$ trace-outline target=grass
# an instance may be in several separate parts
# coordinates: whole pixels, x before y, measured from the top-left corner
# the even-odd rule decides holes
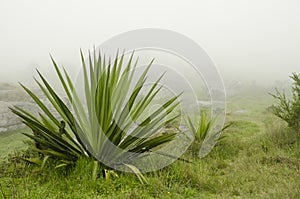
[[[5,132],[0,133],[0,159],[7,157],[7,154],[10,154],[14,152],[15,151],[21,150],[26,148],[26,145],[24,145],[24,141],[27,139],[24,135],[20,133],[20,131],[25,132],[29,132],[29,129],[23,128],[25,129],[20,130],[16,130]]]
[[[223,133],[225,138],[219,142],[209,155],[203,159],[193,158],[193,163],[186,163],[178,161],[168,167],[156,172],[145,174],[150,184],[142,185],[133,174],[119,174],[119,178],[113,177],[107,179],[99,178],[95,181],[91,180],[93,163],[85,159],[80,160],[74,168],[69,170],[53,170],[48,164],[42,171],[39,167],[21,162],[4,160],[0,164],[0,195],[4,198],[300,198],[300,136],[287,129],[286,125],[266,110],[271,101],[267,96],[259,96],[264,100],[258,100],[250,96],[229,98],[227,121],[234,121],[233,125]],[[0,148],[2,157],[13,152],[12,146],[18,146],[17,151],[25,148],[20,143],[23,139],[19,133],[13,132],[0,136]],[[245,110],[245,113],[234,113],[239,110]]]

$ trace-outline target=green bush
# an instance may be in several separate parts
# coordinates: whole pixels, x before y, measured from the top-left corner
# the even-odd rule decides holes
[[[300,82],[300,78],[299,74],[294,73],[289,77],[293,79],[292,93],[292,97],[290,98],[286,97],[286,96],[285,92],[279,92],[277,88],[276,90],[276,94],[270,94],[275,98],[277,102],[276,104],[272,106],[272,112],[278,117],[287,122],[288,126],[292,128],[298,132],[300,132]]]

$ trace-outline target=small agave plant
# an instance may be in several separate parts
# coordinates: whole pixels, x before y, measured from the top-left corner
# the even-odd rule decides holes
[[[231,122],[227,123],[219,132],[212,132],[212,130],[215,120],[208,117],[207,115],[207,111],[205,110],[201,110],[201,112],[200,116],[195,115],[193,120],[187,115],[185,119],[185,122],[189,130],[193,135],[195,139],[191,146],[191,150],[194,156],[195,155],[199,152],[199,151],[203,144],[204,140],[210,136],[215,140],[215,136],[219,134],[223,131],[230,127],[233,123]],[[219,137],[218,137],[216,141],[219,141],[225,137],[223,136]]]
[[[133,63],[133,52],[127,64],[124,64],[124,53],[120,56],[117,54],[113,61],[106,61],[105,58],[95,52],[89,55],[87,63],[84,59],[82,51],[80,51],[83,70],[84,94],[84,100],[80,99],[80,94],[76,89],[73,82],[65,69],[61,69],[51,56],[52,63],[67,97],[67,101],[62,99],[41,73],[37,70],[40,80],[35,79],[35,81],[52,106],[58,114],[54,114],[51,110],[38,96],[25,86],[21,84],[24,89],[39,107],[41,111],[38,116],[18,107],[10,107],[11,111],[22,119],[22,122],[32,130],[32,133],[23,133],[34,141],[34,149],[41,154],[40,158],[25,158],[26,161],[44,166],[47,159],[53,159],[56,164],[56,168],[73,165],[80,158],[87,157],[95,161],[95,171],[99,168],[103,168],[102,173],[106,173],[110,166],[116,164],[122,165],[136,174],[141,182],[146,182],[146,180],[136,166],[130,161],[133,156],[127,156],[121,159],[119,157],[127,152],[142,156],[157,149],[175,138],[176,133],[157,133],[164,127],[179,116],[172,114],[178,105],[178,95],[166,100],[162,106],[145,118],[144,113],[162,88],[159,83],[163,75],[158,78],[157,80],[146,93],[141,94],[141,91],[145,84],[147,75],[153,61],[146,68],[139,77],[137,81],[132,81],[136,70],[137,62]],[[120,149],[121,153],[111,153],[110,149],[112,145]],[[110,159],[110,165],[101,163],[98,159]],[[93,178],[96,178],[97,172],[94,172]],[[72,105],[71,109],[68,104]]]
[[[211,129],[213,122],[213,121],[208,119],[207,116],[207,114],[205,110],[202,110],[199,118],[195,115],[194,119],[195,123],[194,125],[192,120],[188,115],[186,121],[188,127],[195,137],[195,140],[198,141],[203,141]]]

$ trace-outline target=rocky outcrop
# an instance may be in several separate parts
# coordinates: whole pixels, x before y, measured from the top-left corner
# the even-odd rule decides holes
[[[18,129],[23,127],[23,124],[22,124],[20,119],[9,110],[9,107],[16,106],[26,110],[29,110],[34,113],[37,113],[38,109],[35,104],[34,104],[30,102],[8,102],[0,101],[0,133],[3,132]]]
[[[23,91],[19,89],[12,86],[1,84],[0,85],[0,133],[3,132],[18,129],[24,127],[24,126],[19,118],[14,114],[10,111],[9,107],[17,106],[25,110],[30,112],[32,114],[37,116],[38,112],[42,112],[31,98]],[[34,92],[38,97],[49,109],[54,115],[58,117],[58,115],[50,103],[42,93],[41,91],[37,89],[33,89],[32,92]],[[63,101],[67,102],[67,98],[62,97]]]

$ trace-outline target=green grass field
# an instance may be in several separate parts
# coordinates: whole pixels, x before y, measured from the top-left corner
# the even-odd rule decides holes
[[[16,154],[22,154],[22,150],[26,149],[26,145],[22,142],[26,138],[17,131],[11,132],[0,135],[0,154],[1,158],[0,169],[0,198],[134,198],[281,198],[300,198],[300,136],[288,129],[284,123],[267,111],[267,107],[272,103],[271,97],[266,94],[260,94],[256,97],[250,96],[241,96],[231,97],[228,101],[227,121],[234,121],[233,125],[223,133],[225,138],[219,142],[208,156],[203,159],[193,158],[191,163],[177,161],[168,167],[156,172],[146,174],[149,184],[142,185],[134,174],[119,174],[119,178],[102,179],[92,180],[92,163],[87,160],[79,160],[75,168],[67,171],[60,169],[54,170],[49,164],[42,170],[36,166],[17,161],[10,160]]]

